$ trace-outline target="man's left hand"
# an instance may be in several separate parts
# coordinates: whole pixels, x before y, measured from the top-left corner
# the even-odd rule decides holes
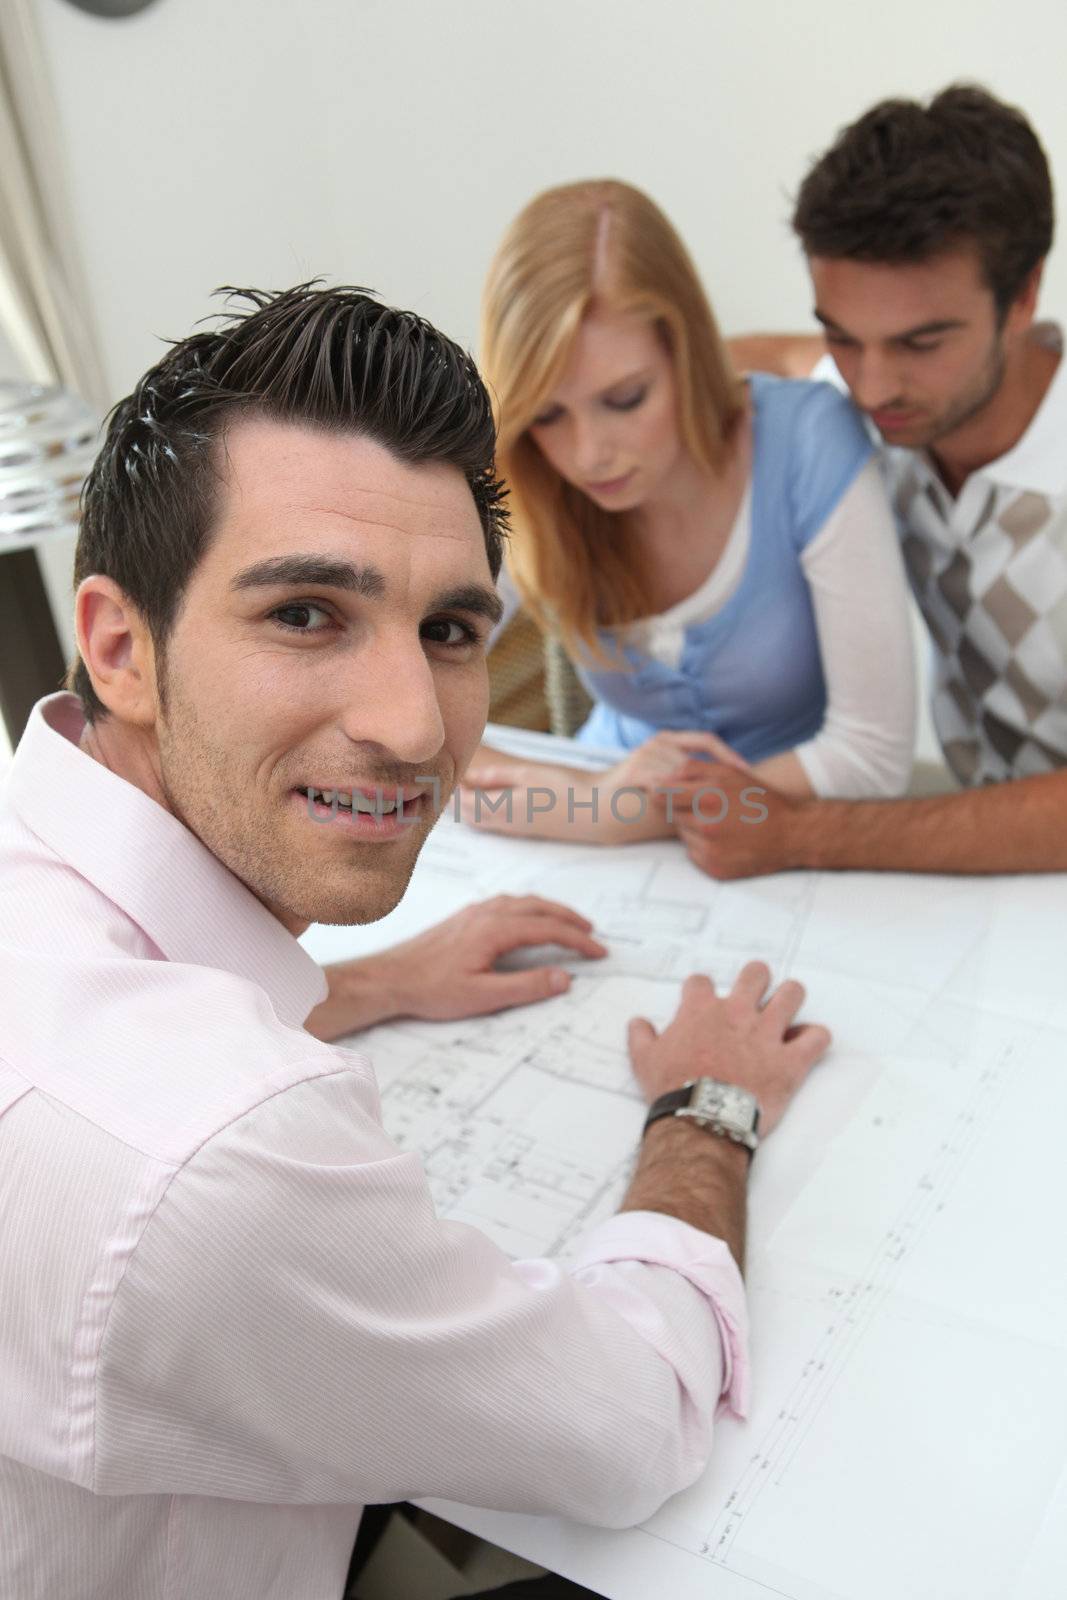
[[[798,866],[792,838],[793,824],[805,802],[782,794],[762,784],[757,776],[720,764],[702,764],[698,773],[693,762],[669,802],[673,824],[693,864],[715,879],[733,879],[774,873]]]

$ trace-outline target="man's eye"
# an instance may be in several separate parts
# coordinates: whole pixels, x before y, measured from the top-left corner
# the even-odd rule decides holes
[[[604,401],[608,408],[617,411],[630,411],[636,409],[643,401],[648,393],[646,386],[641,388],[622,397],[612,397]]]
[[[325,619],[327,623],[331,620],[324,609],[311,603],[302,602],[288,604],[271,611],[270,616],[282,627],[290,631],[309,633],[321,631],[321,625],[313,626],[309,620],[315,616]]]
[[[910,353],[928,353],[937,350],[941,344],[940,340],[918,342],[914,341],[906,341],[903,348]]]
[[[477,643],[480,637],[473,628],[454,619],[439,618],[423,623],[421,631],[423,639],[429,642],[453,648]]]

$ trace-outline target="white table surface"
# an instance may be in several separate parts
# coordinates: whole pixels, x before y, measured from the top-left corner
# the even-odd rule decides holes
[[[643,1118],[622,1048],[626,1018],[637,1011],[666,1020],[685,972],[705,969],[724,982],[752,954],[808,985],[808,1014],[832,1025],[836,1045],[753,1163],[747,1276],[753,1331],[754,1403],[748,1422],[721,1421],[709,1473],[640,1529],[612,1533],[549,1519],[430,1502],[435,1512],[617,1600],[758,1600],[1063,1600],[1067,1593],[1067,1167],[1062,1148],[1067,1121],[1067,897],[1062,877],[956,878],[797,873],[721,886],[697,873],[673,841],[607,850],[478,834],[446,819],[435,829],[400,909],[370,929],[311,928],[303,942],[322,961],[376,949],[492,892],[540,892],[590,914],[612,950],[608,962],[576,967],[571,992],[542,1006],[452,1025],[403,1022],[373,1030],[360,1041],[377,1065],[388,1131],[424,1156],[439,1209],[480,1226],[515,1254],[566,1253],[581,1230],[615,1208]],[[503,733],[496,741],[524,754],[574,755],[567,742]]]

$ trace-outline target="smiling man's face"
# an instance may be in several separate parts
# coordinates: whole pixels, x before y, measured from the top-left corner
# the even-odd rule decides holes
[[[224,475],[212,538],[190,581],[165,651],[164,702],[155,724],[159,784],[167,806],[294,932],[310,922],[361,923],[381,918],[398,903],[435,816],[434,778],[442,805],[479,743],[489,704],[484,644],[498,609],[478,511],[461,471],[443,463],[409,466],[369,439],[260,419],[242,419],[229,430],[220,454]],[[339,792],[337,808],[308,800],[308,789]],[[389,807],[401,790],[402,813],[384,811],[376,789]]]

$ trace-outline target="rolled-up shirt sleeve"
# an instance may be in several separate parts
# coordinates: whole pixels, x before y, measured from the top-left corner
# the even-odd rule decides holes
[[[664,1307],[649,1276],[649,1270],[671,1272],[670,1289],[678,1293],[677,1277],[685,1279],[711,1310],[717,1335],[700,1346],[701,1359],[719,1357],[714,1373],[693,1370],[685,1390],[696,1395],[703,1380],[706,1398],[700,1414],[708,1415],[707,1401],[741,1419],[747,1415],[749,1398],[748,1333],[747,1310],[740,1272],[726,1243],[663,1213],[627,1212],[613,1217],[586,1237],[574,1270],[580,1282],[595,1290],[681,1373],[691,1351],[673,1339],[674,1324],[662,1318]]]
[[[479,1231],[437,1218],[419,1157],[396,1149],[381,1127],[370,1065],[347,1053],[344,1068],[293,1083],[219,1131],[167,1179],[132,1230],[93,1373],[84,1473],[86,1486],[103,1494],[166,1492],[279,1503],[364,1503],[432,1496],[498,1509],[560,1514],[603,1526],[632,1526],[697,1477],[709,1458],[715,1414],[722,1404],[743,1412],[747,1385],[745,1306],[740,1277],[724,1243],[669,1217],[644,1212],[620,1215],[587,1235],[569,1269],[550,1259],[513,1262]]]

